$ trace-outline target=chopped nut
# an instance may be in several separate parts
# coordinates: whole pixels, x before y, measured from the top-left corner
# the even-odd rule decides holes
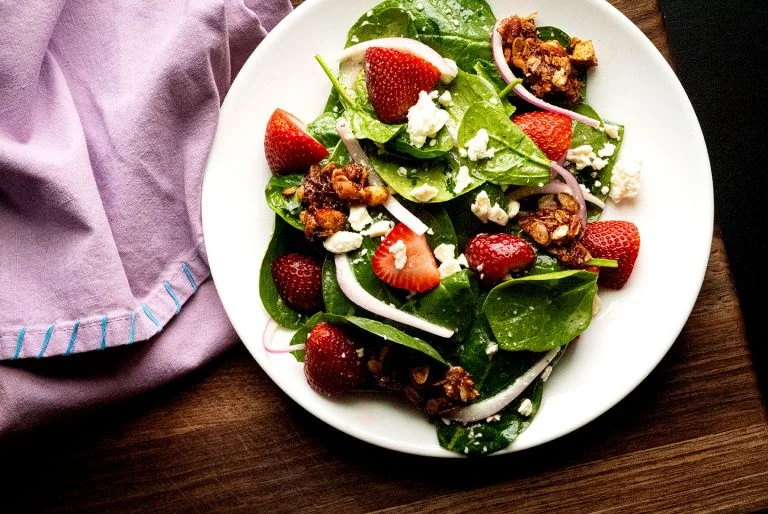
[[[288,197],[292,196],[296,193],[298,188],[295,186],[291,187],[288,187],[282,190],[282,195],[286,197]]]
[[[549,233],[545,224],[539,221],[535,220],[529,225],[526,222],[528,217],[520,219],[520,223],[524,230],[540,245],[545,246],[549,243],[550,238]]]
[[[547,209],[554,210],[558,208],[559,206],[553,194],[547,194],[540,197],[538,201],[538,205],[539,209]]]
[[[577,38],[572,38],[569,45],[570,57],[571,63],[575,66],[584,68],[588,68],[597,65],[597,60],[592,40],[582,41]]]
[[[572,196],[561,192],[558,196],[548,195],[539,200],[539,206],[546,207],[520,217],[519,222],[520,227],[537,243],[546,248],[547,252],[554,256],[564,265],[575,267],[583,266],[591,256],[584,246],[577,242],[576,238],[581,234],[582,226],[578,204]]]
[[[437,383],[436,385],[442,385],[446,396],[451,399],[465,403],[474,400],[479,394],[474,388],[474,383],[470,376],[462,367],[456,366],[451,366],[448,370],[443,381]]]
[[[568,235],[569,227],[566,225],[562,225],[555,229],[555,230],[552,235],[552,240],[558,240],[562,239]]]
[[[419,366],[421,367],[412,368],[410,372],[410,377],[411,381],[414,386],[421,386],[425,384],[429,376],[429,372],[430,370],[429,366]]]
[[[579,205],[575,198],[567,193],[558,193],[557,198],[558,201],[562,207],[562,209],[569,213],[574,214],[579,212]]]
[[[389,192],[386,187],[382,186],[370,186],[363,189],[363,199],[367,206],[377,206],[381,205],[387,201],[389,197]]]

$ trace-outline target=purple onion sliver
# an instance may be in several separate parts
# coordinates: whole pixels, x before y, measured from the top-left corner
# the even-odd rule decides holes
[[[295,345],[282,348],[274,348],[272,344],[276,333],[279,328],[279,324],[275,320],[269,317],[263,333],[263,344],[264,348],[267,353],[278,354],[291,353],[289,352],[304,350],[305,346],[304,344]]]
[[[587,223],[587,210],[583,190],[574,176],[567,170],[554,161],[552,161],[551,166],[565,181],[572,191],[572,194],[579,204],[579,214],[581,219],[582,227],[581,236],[586,231]]]

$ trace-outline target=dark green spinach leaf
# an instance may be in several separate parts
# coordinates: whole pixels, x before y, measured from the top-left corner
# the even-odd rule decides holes
[[[356,309],[353,303],[349,301],[339,287],[337,279],[335,265],[333,256],[327,255],[322,270],[322,290],[324,305],[328,314],[347,316],[355,314]]]
[[[295,188],[303,184],[305,176],[296,174],[297,175],[272,175],[265,190],[266,201],[269,207],[285,221],[292,226],[303,231],[304,227],[299,218],[301,210],[301,203],[294,192],[287,196],[282,193],[288,188]]]

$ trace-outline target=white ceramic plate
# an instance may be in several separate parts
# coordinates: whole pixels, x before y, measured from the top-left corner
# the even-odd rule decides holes
[[[507,452],[536,446],[573,431],[605,412],[632,391],[655,367],[674,342],[691,312],[703,280],[712,238],[713,206],[711,174],[704,139],[688,98],[670,67],[643,33],[609,3],[597,0],[520,0],[513,2],[489,1],[497,16],[538,12],[538,25],[553,25],[595,43],[600,65],[590,78],[588,101],[604,118],[627,125],[621,157],[643,160],[642,195],[633,205],[608,207],[604,218],[633,220],[641,232],[642,247],[631,281],[621,292],[601,293],[604,307],[577,345],[573,345],[548,381],[539,415]],[[210,266],[225,308],[243,342],[263,369],[289,396],[320,419],[353,436],[381,446],[408,453],[433,456],[457,456],[439,447],[434,426],[422,415],[399,400],[380,395],[355,395],[333,400],[315,394],[305,382],[302,367],[289,355],[267,355],[262,348],[262,335],[267,317],[258,295],[259,265],[271,235],[273,214],[265,203],[263,191],[270,175],[262,145],[265,123],[275,108],[281,107],[310,122],[321,112],[331,87],[313,57],[317,52],[331,59],[343,48],[348,28],[379,0],[311,0],[287,17],[249,58],[225,99],[203,186],[203,224]]]

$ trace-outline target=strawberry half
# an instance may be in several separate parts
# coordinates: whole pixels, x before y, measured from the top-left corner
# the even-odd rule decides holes
[[[516,116],[512,119],[535,144],[552,160],[557,161],[565,155],[571,144],[572,138],[572,122],[570,118],[562,114],[545,111],[534,111]]]
[[[598,281],[599,285],[611,289],[621,289],[627,282],[633,270],[640,249],[640,235],[638,229],[633,223],[625,221],[599,221],[588,224],[585,234],[581,241],[593,257],[618,260],[618,268],[601,268]]]
[[[274,259],[271,265],[271,272],[279,295],[285,303],[291,308],[298,311],[309,311],[321,307],[322,301],[321,265],[310,256],[297,253],[292,253]]]
[[[405,52],[389,48],[373,47],[365,51],[365,73],[368,96],[371,105],[380,121],[391,124],[404,122],[409,109],[417,103],[421,91],[431,92],[435,87],[440,77],[440,71],[432,64],[421,58]]]
[[[390,286],[410,291],[423,292],[435,288],[440,282],[440,274],[434,257],[424,235],[418,235],[401,222],[391,230],[379,246],[372,258],[372,264],[373,270],[377,277]],[[404,264],[399,270],[396,265],[396,251],[390,251],[396,243],[399,246],[404,245],[406,259]]]
[[[300,120],[291,114],[281,109],[276,109],[269,120],[266,129],[264,143],[265,155],[270,169],[277,175],[293,173],[306,173],[309,167],[328,157],[329,153],[325,147],[308,133],[306,125]]]
[[[505,279],[510,273],[520,271],[530,266],[536,260],[535,252],[529,243],[522,238],[509,234],[499,233],[497,234],[480,234],[469,241],[465,249],[465,255],[471,269],[479,274],[483,283],[489,286],[493,285]]]
[[[310,387],[318,393],[329,395],[348,392],[360,386],[365,381],[365,370],[362,357],[358,354],[358,350],[342,328],[325,322],[321,322],[314,326],[309,333],[305,346],[304,372]]]

